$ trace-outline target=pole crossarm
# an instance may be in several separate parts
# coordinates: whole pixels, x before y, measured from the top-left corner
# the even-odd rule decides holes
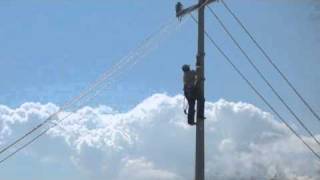
[[[180,9],[182,10],[176,12],[176,16],[180,18],[187,14],[188,14],[198,9],[211,3],[215,1],[218,1],[216,0],[207,0],[203,3],[200,3],[196,4],[184,9]]]

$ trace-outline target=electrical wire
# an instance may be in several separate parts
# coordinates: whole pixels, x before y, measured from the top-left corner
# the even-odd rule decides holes
[[[212,9],[210,6],[208,6],[209,12],[213,15],[224,30],[246,58],[247,60],[254,69],[276,96],[286,108],[294,117],[297,121],[309,135],[313,138],[316,143],[320,146],[320,142],[319,141],[312,132],[299,117],[295,112],[281,96],[278,92],[269,81],[262,72],[256,65],[246,52],[241,46],[239,42],[235,39],[231,33],[219,17]]]
[[[320,156],[304,139],[299,135],[297,131],[292,128],[280,114],[267,100],[255,87],[250,81],[242,72],[232,61],[225,53],[220,47],[213,39],[207,31],[205,29],[205,35],[218,51],[224,58],[232,67],[237,73],[249,86],[256,94],[270,109],[284,124],[310,151],[320,160]],[[198,25],[198,21],[193,17],[195,16],[191,15],[192,18]]]
[[[256,46],[264,56],[267,60],[280,75],[285,81],[288,85],[294,92],[303,103],[318,121],[320,122],[320,117],[318,114],[312,107],[308,102],[297,89],[293,84],[287,77],[280,69],[268,54],[265,50],[258,42],[254,37],[249,31],[248,29],[237,16],[229,7],[227,3],[224,2],[224,0],[221,0],[221,1],[223,5],[226,9],[237,22],[242,28]]]
[[[127,61],[128,64],[129,60],[135,60],[131,62],[131,67],[138,63],[139,59],[142,59],[146,54],[146,53],[150,51],[154,44],[159,41],[162,35],[167,34],[170,32],[170,28],[172,24],[172,23],[171,19],[168,23],[163,26],[156,32],[150,35],[135,51],[136,52],[129,56],[129,57]],[[55,122],[49,127],[23,145],[12,152],[11,153],[0,160],[0,164],[2,163],[26,147],[34,142],[39,138],[48,132],[51,128],[55,127],[61,122],[69,117],[74,113],[70,111],[70,113],[58,121]],[[1,154],[8,150],[10,148],[18,143],[34,132],[36,130],[43,126],[48,120],[45,120],[45,121],[37,126],[34,128],[29,132],[2,150],[0,153]],[[89,101],[99,95],[105,87],[103,87],[93,96],[86,100]],[[93,84],[101,84],[106,79],[105,72],[104,75],[99,79],[103,79],[97,81]],[[125,64],[127,63],[121,63],[116,64],[118,69]],[[50,119],[58,114],[54,112],[54,114],[50,116]],[[100,87],[96,85],[97,86],[93,89],[97,89]],[[119,75],[123,71],[120,71]],[[107,86],[108,88],[108,83]],[[123,64],[119,66],[121,64]]]

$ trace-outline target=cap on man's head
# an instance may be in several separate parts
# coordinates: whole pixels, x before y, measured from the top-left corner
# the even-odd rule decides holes
[[[186,64],[182,66],[182,70],[185,71],[183,72],[190,71],[190,66]]]

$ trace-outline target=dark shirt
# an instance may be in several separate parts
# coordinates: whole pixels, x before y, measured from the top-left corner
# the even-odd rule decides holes
[[[196,80],[196,71],[192,70],[189,71],[185,72],[184,73],[183,79],[184,85],[185,86],[195,86]]]

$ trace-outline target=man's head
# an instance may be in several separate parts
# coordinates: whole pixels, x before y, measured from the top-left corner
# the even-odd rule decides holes
[[[185,64],[185,65],[182,66],[182,70],[185,72],[190,71],[190,66]]]

